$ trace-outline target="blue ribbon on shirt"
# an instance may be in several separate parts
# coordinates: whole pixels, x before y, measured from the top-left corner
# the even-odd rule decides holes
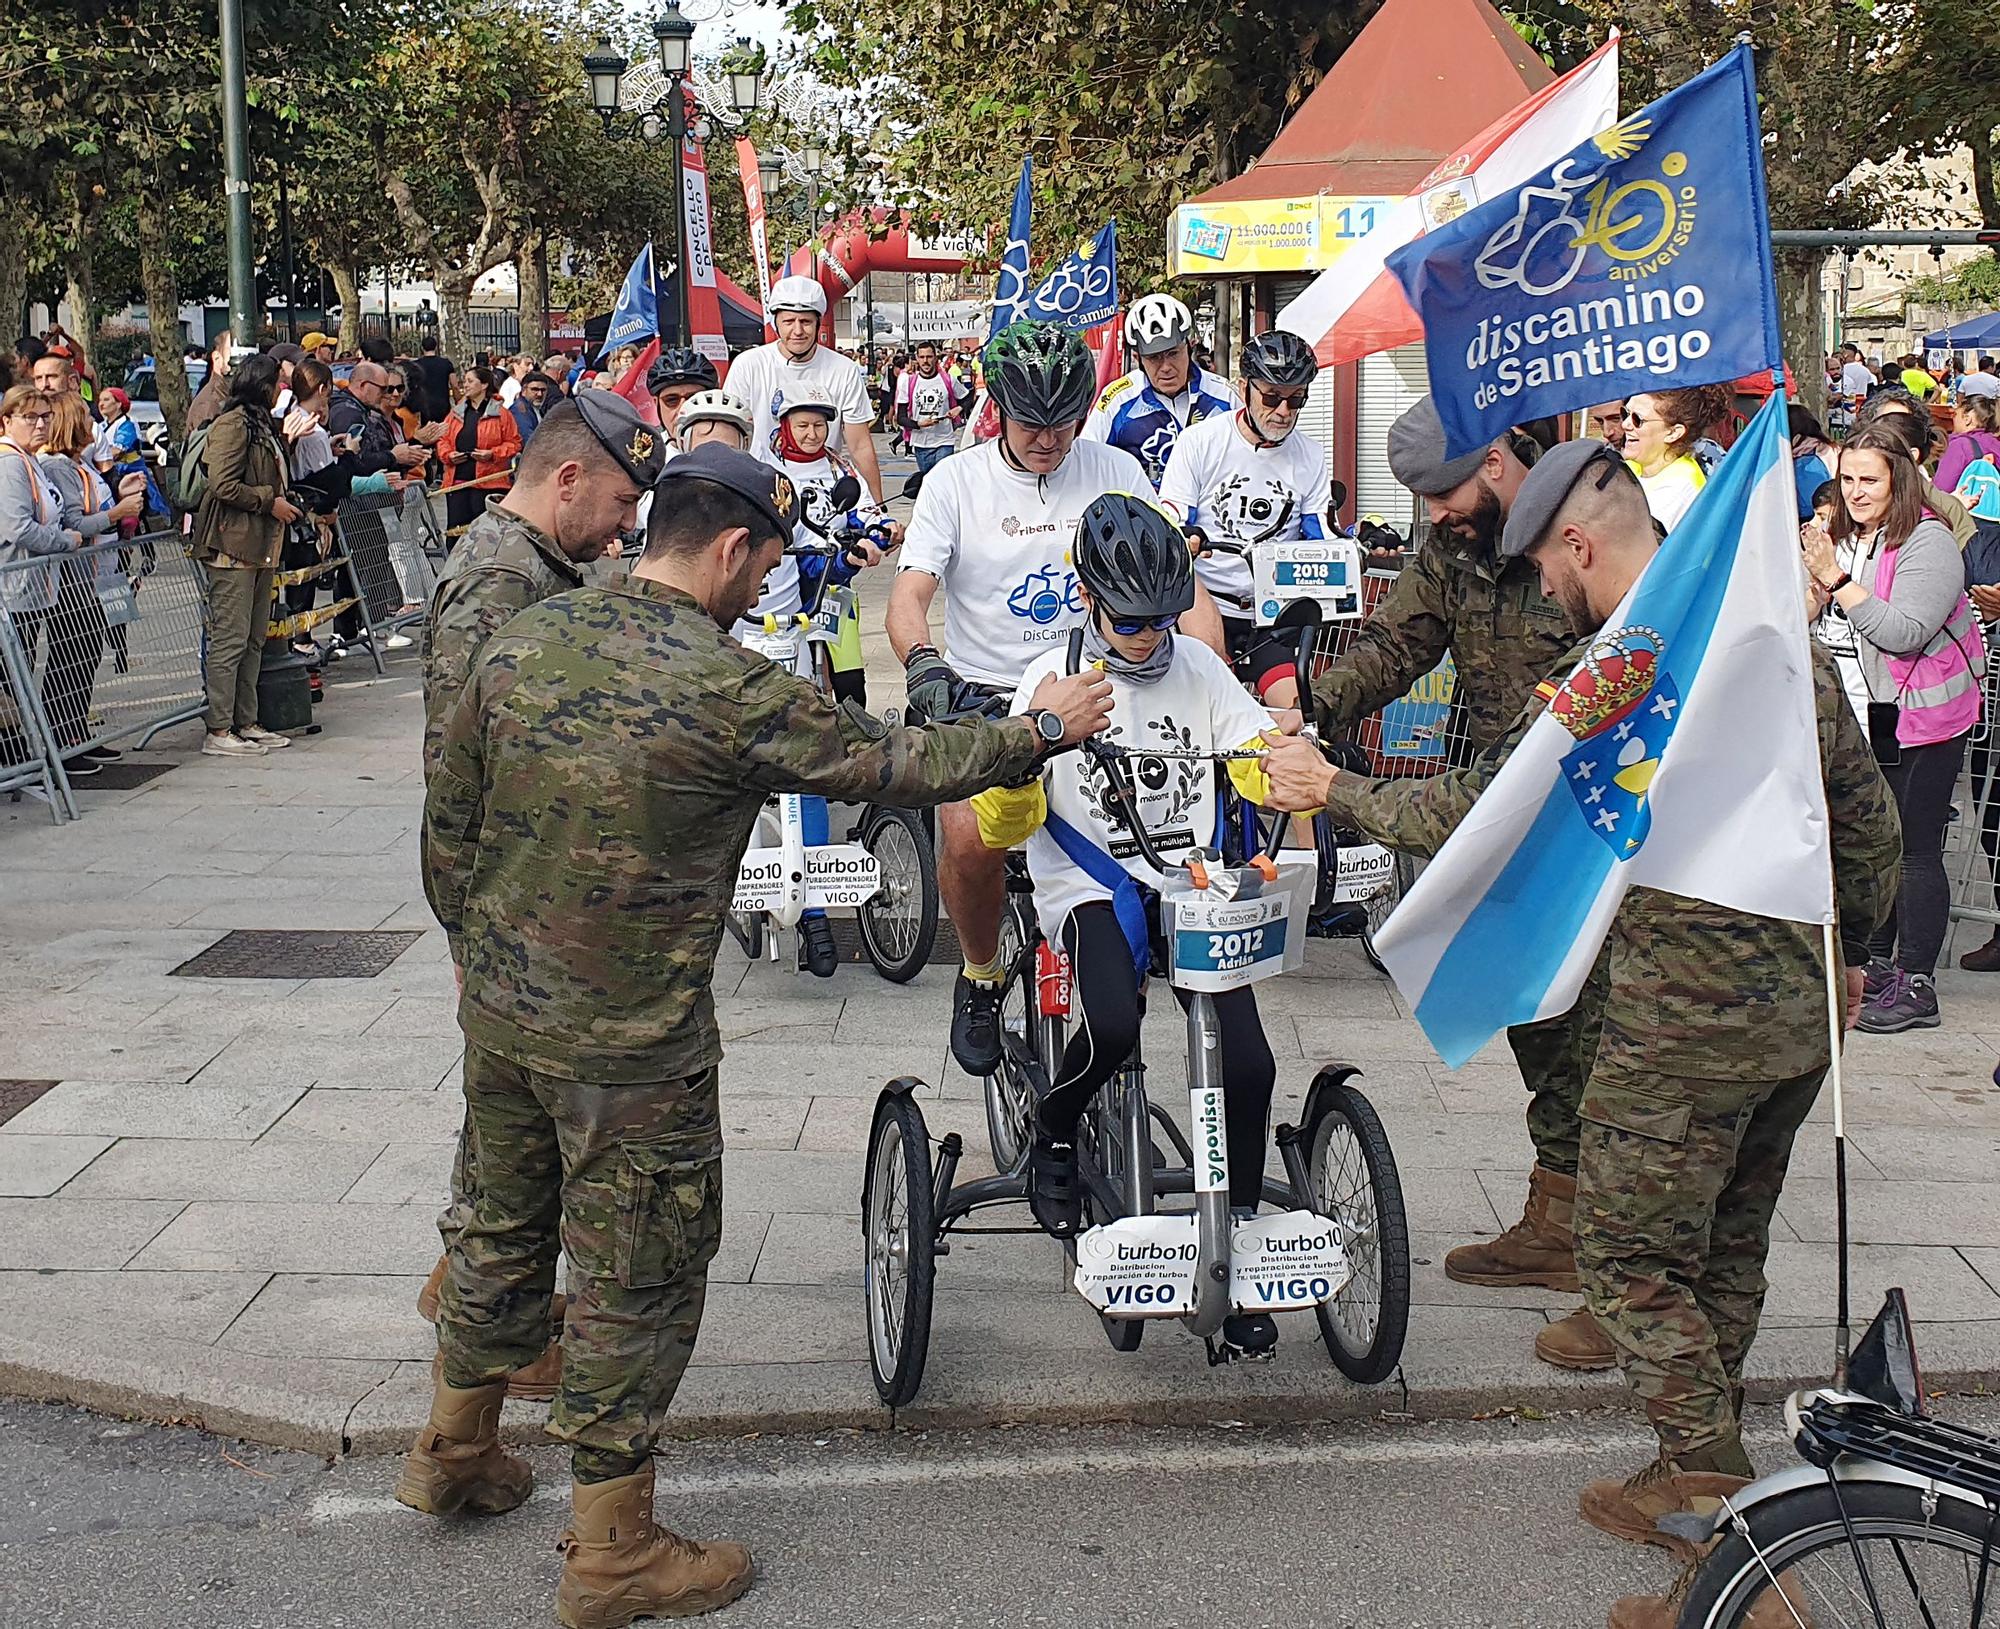
[[[1136,982],[1142,983],[1151,967],[1150,920],[1142,886],[1108,853],[1051,810],[1046,814],[1045,829],[1067,858],[1110,895],[1113,912],[1131,953]]]

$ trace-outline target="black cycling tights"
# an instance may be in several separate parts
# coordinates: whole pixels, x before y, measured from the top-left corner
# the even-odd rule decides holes
[[[1062,941],[1072,968],[1070,1032],[1057,1081],[1040,1109],[1043,1124],[1052,1134],[1071,1139],[1077,1120],[1092,1097],[1128,1058],[1138,1038],[1144,1003],[1135,987],[1128,944],[1108,902],[1091,902],[1073,910],[1063,928]],[[1251,988],[1216,995],[1222,1075],[1225,1086],[1232,1207],[1255,1209],[1261,1196],[1266,1147],[1266,1128],[1275,1079],[1275,1065]],[[1184,1009],[1189,998],[1175,991]]]

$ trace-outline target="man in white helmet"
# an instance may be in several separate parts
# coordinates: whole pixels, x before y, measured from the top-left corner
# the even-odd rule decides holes
[[[879,504],[883,496],[879,462],[870,431],[875,415],[862,366],[819,343],[820,326],[828,309],[825,291],[814,277],[794,275],[781,278],[771,286],[767,307],[777,339],[744,352],[730,365],[729,389],[750,403],[755,415],[751,448],[768,447],[780,404],[786,393],[806,384],[816,385],[838,409],[830,430],[829,447],[845,451],[872,500]]]
[[[1124,323],[1125,344],[1139,357],[1139,366],[1104,388],[1083,428],[1082,438],[1107,442],[1132,454],[1144,467],[1156,490],[1181,430],[1214,414],[1232,412],[1242,404],[1229,381],[1203,372],[1192,359],[1192,316],[1183,303],[1169,295],[1151,294],[1135,302]]]

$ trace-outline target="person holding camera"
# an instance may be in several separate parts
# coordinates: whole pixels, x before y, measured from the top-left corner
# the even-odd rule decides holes
[[[1896,800],[1903,834],[1902,877],[1896,908],[1871,943],[1859,1028],[1876,1034],[1939,1026],[1940,1016],[1932,974],[1947,931],[1950,896],[1942,852],[1943,834],[1970,733],[1980,720],[1986,656],[1982,634],[1968,601],[1959,549],[1950,528],[1924,508],[1924,475],[1907,436],[1890,424],[1872,424],[1857,432],[1841,449],[1830,527],[1815,520],[1802,529],[1802,551],[1815,588],[1816,636],[1833,651]]]

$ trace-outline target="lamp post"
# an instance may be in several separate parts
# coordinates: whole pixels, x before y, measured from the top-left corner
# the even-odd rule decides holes
[[[707,124],[689,125],[687,89],[695,24],[685,16],[676,0],[669,0],[652,27],[665,89],[648,109],[621,112],[621,88],[630,62],[603,38],[582,62],[594,107],[608,139],[671,143],[674,216],[671,239],[676,279],[676,336],[679,344],[689,344],[691,329],[691,296],[687,262],[686,142],[704,138]],[[763,56],[740,39],[725,64],[731,108],[740,116],[754,111],[762,103]]]
[[[219,0],[218,23],[220,38],[221,96],[224,127],[224,181],[229,310],[235,344],[255,347],[259,336],[250,194],[246,84],[241,0]]]

